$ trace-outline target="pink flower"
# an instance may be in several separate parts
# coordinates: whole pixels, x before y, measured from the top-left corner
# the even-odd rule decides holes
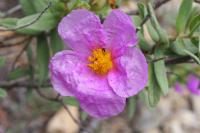
[[[146,60],[142,52],[137,48],[133,47],[137,44],[136,30],[132,22],[130,17],[119,10],[113,10],[102,24],[96,15],[84,9],[79,9],[73,11],[62,19],[58,27],[59,35],[71,50],[65,50],[58,53],[52,58],[49,66],[51,73],[51,81],[55,90],[63,96],[74,96],[79,100],[81,108],[92,116],[100,118],[105,118],[116,115],[123,111],[125,106],[126,98],[137,94],[147,85],[148,69]]]
[[[200,95],[200,88],[199,90],[200,85],[200,81],[198,77],[192,74],[190,74],[187,78],[187,88],[189,92],[196,95]],[[182,95],[184,93],[183,86],[178,82],[176,82],[174,87],[175,87],[176,92],[177,92]]]
[[[192,93],[196,95],[200,95],[200,91],[199,86],[200,88],[200,82],[199,78],[194,75],[190,74],[187,79],[187,84],[188,90]]]

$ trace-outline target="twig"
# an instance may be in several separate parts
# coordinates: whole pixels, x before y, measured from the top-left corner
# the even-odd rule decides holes
[[[182,56],[184,57],[180,57],[169,59],[165,61],[166,65],[171,65],[184,63],[188,63],[188,61],[192,60],[191,59],[191,57],[189,56]],[[190,61],[189,64],[190,63],[191,63]],[[194,62],[192,62],[192,63],[193,63]]]
[[[166,57],[162,57],[148,61],[149,62],[155,62],[166,59]]]
[[[12,62],[11,70],[13,70],[15,66],[16,63],[23,53],[27,48],[29,46],[31,39],[29,39],[29,41],[27,43],[16,57],[13,63]]]
[[[44,7],[44,11],[43,9],[42,11],[38,16],[37,18],[36,18],[32,21],[31,22],[26,24],[19,27],[7,29],[0,29],[0,31],[14,31],[25,28],[33,24],[38,21],[45,12],[51,7],[52,3],[50,1],[45,9]]]
[[[200,4],[200,0],[193,0],[197,3]]]
[[[20,5],[18,5],[8,10],[7,12],[3,13],[3,15],[1,17],[3,18],[11,14],[12,14],[17,11],[21,9],[23,7]]]
[[[65,104],[63,100],[64,99],[60,99],[58,102],[62,105],[70,116],[76,124],[80,126],[82,129],[82,126],[80,122],[80,121],[77,120],[72,114],[69,109]]]
[[[20,40],[21,41],[14,43],[16,44],[5,44],[2,42],[0,42],[0,49],[3,48],[7,48],[16,46],[21,45],[25,42],[31,38],[29,37],[25,37],[24,39]]]
[[[8,90],[15,88],[38,88],[37,82],[33,81],[31,81],[31,83],[27,80],[20,81],[16,80],[17,81],[1,81],[0,83],[0,87],[5,89]],[[41,88],[44,87],[49,87],[52,85],[48,82],[46,83],[45,83],[40,86]]]

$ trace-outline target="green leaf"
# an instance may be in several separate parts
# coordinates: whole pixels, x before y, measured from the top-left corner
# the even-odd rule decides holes
[[[145,105],[149,108],[150,108],[149,102],[148,91],[147,93],[147,88],[146,88],[139,93],[139,97],[142,101],[142,103],[143,101]]]
[[[200,60],[196,55],[189,51],[185,49],[184,48],[184,52],[192,58],[200,65]]]
[[[29,72],[30,78],[31,79],[32,79],[34,75],[34,71],[33,62],[33,52],[31,46],[29,45],[26,50],[26,54],[28,59],[30,74]]]
[[[185,29],[186,24],[188,20],[190,12],[192,8],[192,6],[193,0],[182,0],[182,2],[179,9],[178,15],[176,19],[176,29],[179,34],[183,32]]]
[[[168,81],[166,72],[166,68],[165,63],[163,58],[162,60],[161,60],[154,62],[154,69],[156,78],[159,85],[161,89],[163,94],[166,95],[168,93],[169,89]],[[159,50],[161,49],[157,49],[156,48],[155,53],[156,58],[160,58],[164,56],[163,51]]]
[[[135,112],[136,106],[136,98],[134,97],[130,97],[128,100],[128,117],[129,119],[133,118]]]
[[[5,19],[0,19],[0,26],[2,26],[7,28],[11,28],[15,27],[18,20],[19,19],[13,18],[3,18]]]
[[[43,14],[38,20],[33,23],[32,22],[37,19],[40,14],[40,13],[35,14],[28,16],[27,16],[23,18],[18,20],[17,23],[16,27],[13,28],[17,28],[32,23],[32,24],[23,28],[24,29],[16,30],[20,33],[33,35],[38,34],[44,31],[48,31],[56,27],[58,21],[54,16],[52,13],[48,12],[47,12]]]
[[[31,0],[21,0],[19,1],[21,6],[22,6],[22,9],[26,15],[30,15],[35,13],[35,10],[33,6],[33,1]],[[36,0],[34,0],[34,1],[35,1]]]
[[[198,14],[198,15],[194,17],[191,21],[190,26],[189,24],[190,32],[190,37],[194,32],[194,31],[198,29],[200,25],[200,14]]]
[[[63,99],[65,103],[70,105],[77,106],[79,105],[79,102],[73,97],[64,97],[64,99]]]
[[[185,55],[187,54],[183,51],[185,48],[183,40],[184,39],[178,38],[173,42],[172,48],[175,53],[179,55]]]
[[[35,12],[40,12],[44,10],[44,7],[45,9],[48,4],[48,0],[33,0],[32,3],[33,8],[34,7]],[[29,0],[27,1],[31,1],[32,0]]]
[[[150,45],[149,45],[141,32],[140,30],[137,34],[137,35],[139,39],[139,45],[141,49],[145,51],[149,51],[151,49]]]
[[[0,97],[3,98],[7,96],[7,93],[4,89],[0,88]]]
[[[156,18],[154,10],[151,4],[149,2],[148,7],[147,9],[149,14],[151,15],[150,20],[153,27],[154,27],[157,32],[158,33],[160,42],[161,42],[167,46],[169,45],[169,42],[167,32],[162,28],[161,27],[157,20],[157,18]]]
[[[28,67],[20,67],[18,68],[17,68],[10,72],[7,77],[9,80],[12,80],[20,78],[28,75],[29,74],[29,70]]]
[[[149,79],[147,93],[148,91],[148,98],[150,107],[153,107],[159,102],[161,94],[161,91],[156,79],[154,72],[154,67],[152,63],[149,63]]]
[[[48,69],[49,59],[50,57],[48,44],[46,36],[43,34],[37,37],[37,60],[39,75],[40,83],[44,81],[48,78]]]
[[[61,39],[58,34],[57,29],[55,29],[51,31],[50,36],[51,43],[50,44],[51,48],[53,52],[53,54],[58,53],[56,52],[60,51],[64,49],[64,44],[62,40]]]
[[[198,50],[198,56],[200,59],[200,37],[199,37]]]
[[[147,10],[145,5],[142,3],[138,3],[137,5],[140,17],[143,19],[145,18],[147,14]]]
[[[138,31],[137,34],[137,35],[139,39],[138,38],[139,42],[140,48],[145,51],[149,51],[150,49],[150,47],[148,43],[147,43],[145,38],[144,37],[142,29]],[[132,19],[135,25],[138,27],[140,26],[142,20],[141,19],[139,16],[132,16]]]
[[[156,30],[149,21],[146,23],[148,32],[154,42],[158,42],[159,40],[159,36]]]
[[[2,67],[5,63],[5,58],[0,56],[0,67]]]
[[[151,21],[147,21],[146,23],[148,31],[148,32],[150,35],[153,41],[158,42],[159,40],[159,36],[156,30],[152,25],[150,22]],[[146,6],[142,3],[139,3],[137,4],[139,13],[141,18],[143,19],[148,15]]]

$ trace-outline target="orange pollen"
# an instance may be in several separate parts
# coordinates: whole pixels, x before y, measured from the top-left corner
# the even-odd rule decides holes
[[[92,55],[88,57],[88,61],[92,63],[88,64],[88,67],[94,72],[101,75],[107,74],[109,70],[113,67],[113,61],[112,63],[111,53],[102,48],[97,48],[99,49],[96,49],[92,51]]]

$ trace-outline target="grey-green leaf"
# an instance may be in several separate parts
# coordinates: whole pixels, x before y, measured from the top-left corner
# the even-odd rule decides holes
[[[19,1],[21,6],[22,6],[22,9],[26,15],[30,15],[35,13],[35,10],[33,5],[33,1],[31,0],[21,0]],[[35,1],[36,0],[34,0],[34,1]]]
[[[55,29],[51,31],[50,36],[50,41],[51,41],[50,45],[54,55],[56,53],[59,51],[63,50],[64,48],[64,44],[62,40],[61,39],[58,34],[57,29]]]
[[[162,43],[166,45],[164,46],[169,46],[169,42],[167,33],[160,25],[155,15],[155,13],[152,5],[149,3],[148,6],[147,11],[148,9],[148,12],[150,15],[151,16],[150,19],[152,25],[155,29],[157,32],[158,33],[160,42],[162,42]]]
[[[185,29],[186,24],[188,20],[190,12],[192,8],[192,6],[193,0],[182,0],[182,2],[179,9],[178,15],[176,19],[176,29],[178,33],[182,33]]]
[[[37,60],[38,68],[40,83],[44,81],[48,78],[48,67],[50,55],[49,50],[47,39],[45,35],[43,34],[37,37]]]
[[[135,112],[136,106],[136,98],[134,97],[130,97],[128,100],[128,117],[129,119],[133,118]]]
[[[156,79],[154,72],[154,67],[152,63],[149,63],[149,79],[147,93],[148,91],[148,98],[150,107],[153,107],[159,102],[161,94],[161,91]]]
[[[172,48],[175,53],[179,55],[186,55],[186,54],[183,50],[185,49],[184,42],[182,38],[177,38],[173,43]]]
[[[5,63],[5,58],[1,56],[0,57],[0,67],[2,67]]]
[[[196,29],[198,29],[200,26],[200,14],[198,14],[198,15],[193,18],[192,18],[191,22],[189,26],[190,30],[190,35],[192,35]]]
[[[4,89],[0,88],[0,97],[3,98],[7,96],[7,93]]]
[[[15,27],[18,20],[19,19],[13,18],[3,18],[5,19],[0,19],[0,26],[2,26],[7,28],[11,28]]]
[[[64,101],[65,103],[70,105],[77,106],[79,105],[79,102],[73,97],[64,97]]]
[[[200,65],[200,60],[196,55],[189,51],[185,49],[184,48],[184,52],[192,58]]]
[[[163,58],[162,60],[161,60],[154,62],[154,68],[155,74],[158,84],[159,85],[161,89],[163,94],[166,95],[168,93],[169,89],[168,81],[166,72],[166,68],[165,63]],[[164,56],[164,53],[163,55],[162,50],[158,49],[157,50],[156,48],[155,53],[156,58],[160,58]]]
[[[17,23],[16,27],[13,28],[16,28],[21,27],[25,25],[29,25],[19,30],[16,30],[20,33],[28,34],[33,35],[40,33],[44,31],[48,31],[56,27],[58,21],[54,15],[52,13],[48,12],[44,13],[38,20],[39,15],[41,14],[39,13],[27,16],[17,21]]]
[[[29,72],[29,71],[28,67],[21,67],[17,68],[10,72],[7,77],[10,81],[11,80],[17,79],[21,77],[28,76]]]

